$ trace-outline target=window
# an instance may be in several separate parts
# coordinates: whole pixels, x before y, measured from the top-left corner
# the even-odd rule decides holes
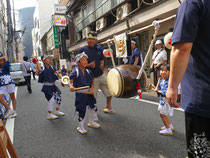
[[[84,26],[85,27],[95,20],[94,17],[94,13],[93,15],[94,11],[93,1],[90,1],[87,5],[83,10],[84,24],[83,22]]]
[[[112,0],[113,2],[113,7],[115,7],[121,3],[125,1],[126,0]]]
[[[105,0],[99,1],[100,0],[95,0],[95,9],[96,19],[100,18],[101,16],[111,10],[111,5],[112,7],[111,2],[113,1],[109,0]]]
[[[102,5],[103,13],[104,14],[111,10],[111,0],[102,0],[103,6]]]
[[[11,64],[10,68],[10,72],[12,72],[21,71],[21,67],[20,64]]]
[[[83,21],[82,11],[81,11],[77,14],[76,14],[75,18],[74,22],[75,20],[75,31],[78,32],[83,29],[83,25],[82,21]]]

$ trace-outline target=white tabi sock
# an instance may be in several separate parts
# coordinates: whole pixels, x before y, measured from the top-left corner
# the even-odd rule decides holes
[[[84,127],[84,118],[83,120],[78,122],[79,127],[83,130],[85,130]]]
[[[90,109],[89,107],[89,118],[90,116],[89,121],[92,122],[99,120],[98,119],[97,113],[94,109]]]
[[[53,96],[48,102],[48,111],[49,111],[53,112],[54,110],[54,105],[55,101]]]

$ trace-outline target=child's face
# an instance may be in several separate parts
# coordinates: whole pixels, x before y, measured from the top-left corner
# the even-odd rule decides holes
[[[169,77],[170,70],[169,72],[166,67],[164,67],[160,70],[160,74],[163,79],[168,79]]]
[[[44,62],[44,63],[48,65],[52,64],[51,63],[51,59],[52,58],[48,57],[42,61]]]
[[[1,68],[3,65],[4,67],[5,59],[0,59],[0,64]]]
[[[87,58],[88,57],[83,56],[85,57],[82,57],[78,63],[79,66],[82,67],[86,67],[88,63]]]

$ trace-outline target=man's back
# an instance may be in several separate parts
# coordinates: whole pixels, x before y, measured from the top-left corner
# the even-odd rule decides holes
[[[188,106],[186,110],[188,112],[207,117],[210,117],[210,105],[209,107],[210,99],[210,30],[209,32],[210,24],[210,0],[185,0],[181,5],[178,11],[177,18],[175,23],[175,27],[172,40],[172,44],[179,42],[193,43],[193,46],[191,52],[190,60],[184,77],[182,81],[182,106]]]

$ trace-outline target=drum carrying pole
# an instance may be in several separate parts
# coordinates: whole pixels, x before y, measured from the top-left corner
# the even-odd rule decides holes
[[[110,46],[111,40],[109,38],[106,42],[108,46],[111,57],[112,62],[114,69],[116,67],[115,62],[113,56],[113,52],[112,54]]]
[[[157,20],[153,21],[153,23],[152,23],[155,28],[155,32],[153,36],[153,38],[150,45],[146,55],[145,58],[145,59],[141,68],[139,71],[138,76],[137,75],[136,79],[140,79],[145,66],[146,66],[146,62],[147,62],[150,55],[152,51],[153,45],[154,47],[154,42],[156,41],[156,37],[158,33],[160,26],[159,21],[155,21]]]

